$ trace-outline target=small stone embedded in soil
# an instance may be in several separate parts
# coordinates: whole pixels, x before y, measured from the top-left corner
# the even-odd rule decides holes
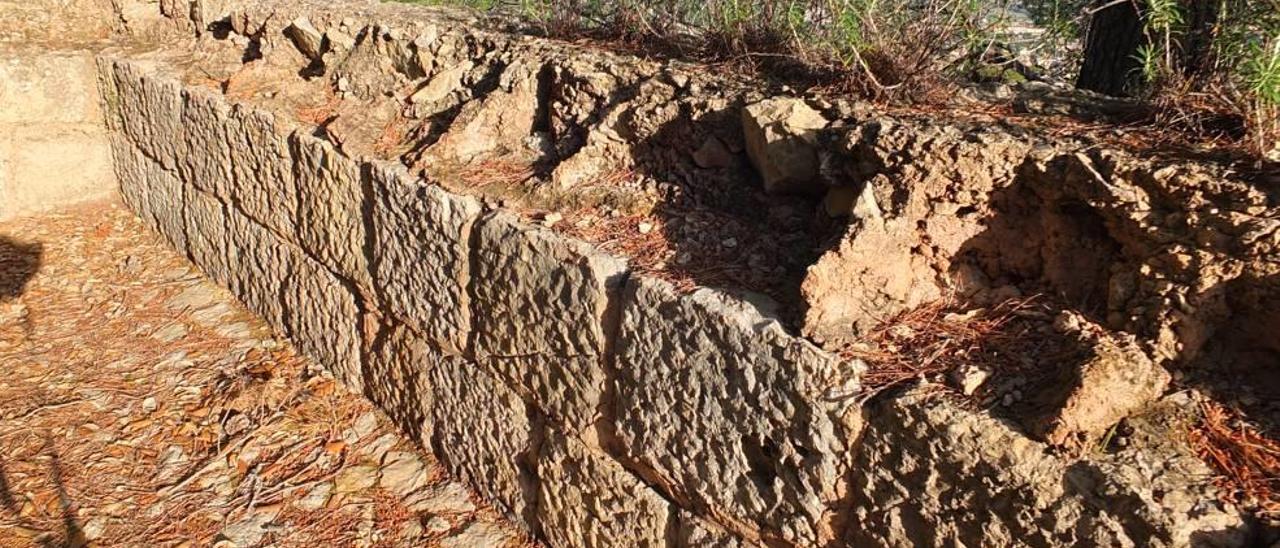
[[[731,166],[733,161],[733,155],[719,138],[711,136],[694,152],[693,157],[695,162],[699,167],[706,168],[722,168]]]
[[[380,476],[379,469],[373,466],[363,465],[343,469],[334,477],[334,493],[339,494],[351,494],[363,492],[377,485]]]
[[[434,515],[426,520],[425,526],[427,531],[433,533],[437,534],[446,532],[452,528],[451,522],[440,516]]]
[[[317,483],[293,504],[301,509],[308,510],[316,510],[325,507],[329,501],[333,490],[333,483],[327,481]]]
[[[828,122],[820,113],[807,105],[801,98],[779,97],[765,100],[748,106],[743,110],[743,131],[749,157],[763,178],[766,191],[770,193],[814,193],[822,189],[819,180],[819,164],[816,145],[818,131],[826,127]]]
[[[440,544],[441,548],[498,548],[515,539],[510,533],[490,523],[477,521],[468,525],[463,531],[456,535],[442,540]]]
[[[976,393],[979,388],[990,378],[991,374],[990,370],[979,366],[969,365],[957,368],[951,372],[951,379],[955,386],[965,395],[970,396]]]
[[[402,497],[426,485],[428,478],[426,468],[416,454],[405,452],[397,452],[387,455],[388,464],[382,468],[380,483],[381,487]]]
[[[178,323],[172,323],[159,329],[152,334],[153,338],[161,342],[167,343],[171,343],[186,336],[188,331],[185,325]]]
[[[276,516],[275,512],[255,512],[247,517],[227,526],[220,534],[221,539],[231,542],[235,547],[257,546],[268,531],[269,526]]]
[[[452,481],[428,487],[407,497],[405,505],[416,511],[423,511],[438,514],[461,514],[474,511],[476,508],[471,499],[470,493],[462,484]]]

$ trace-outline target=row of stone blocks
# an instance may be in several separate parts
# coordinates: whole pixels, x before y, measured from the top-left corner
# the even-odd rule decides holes
[[[485,211],[479,201],[428,185],[394,164],[349,159],[326,143],[265,110],[230,104],[219,93],[183,84],[135,61],[102,59],[99,68],[124,202],[208,274],[351,388],[365,393],[460,476],[514,519],[555,546],[666,545],[775,541],[810,545],[830,541],[849,435],[845,415],[858,411],[852,401],[823,397],[827,385],[857,383],[855,374],[745,301],[709,289],[683,295],[664,282],[630,275],[625,262],[502,211]]]
[[[100,76],[122,197],[140,216],[301,350],[384,409],[402,428],[515,521],[552,546],[908,545],[922,543],[977,545],[1242,545],[1251,535],[1238,510],[1216,503],[1210,472],[1191,455],[1134,448],[1102,456],[1058,457],[999,419],[917,392],[861,408],[850,396],[858,391],[858,369],[789,334],[758,305],[706,288],[685,295],[665,283],[630,273],[625,262],[544,228],[414,178],[398,165],[352,159],[281,117],[198,87],[186,86],[137,61],[101,59]]]

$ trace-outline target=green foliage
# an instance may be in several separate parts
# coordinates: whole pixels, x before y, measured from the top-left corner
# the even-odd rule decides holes
[[[1272,105],[1280,106],[1280,39],[1272,39],[1273,44],[1269,49],[1259,46],[1255,47],[1253,53],[1247,57],[1243,65],[1243,78],[1247,85],[1249,91],[1262,100]]]
[[[868,96],[909,101],[943,97],[955,82],[975,74],[988,81],[1016,81],[1020,79],[1000,66],[986,67],[1003,36],[1010,0],[398,0],[422,4],[447,4],[518,15],[552,35],[569,38],[586,35],[634,42],[702,60],[743,62],[759,68],[786,68],[789,72],[843,82]],[[1146,40],[1136,55],[1146,97],[1169,105],[1169,95],[1193,93],[1199,102],[1217,101],[1212,110],[1237,112],[1261,144],[1268,141],[1256,135],[1280,135],[1280,0],[1132,0],[1141,10]],[[1046,30],[1034,50],[1047,51],[1060,76],[1070,78],[1087,28],[1087,12],[1105,0],[1020,0],[1034,22]],[[1195,17],[1206,6],[1217,15],[1208,25]]]
[[[1150,85],[1155,83],[1158,79],[1162,71],[1162,63],[1163,55],[1156,44],[1148,43],[1140,46],[1136,52],[1135,56],[1139,64],[1139,71],[1144,83]]]
[[[1158,33],[1170,33],[1184,25],[1185,20],[1179,0],[1147,0],[1147,4],[1144,14],[1145,24],[1148,30]]]
[[[1280,0],[1132,0],[1139,6],[1143,24],[1144,42],[1135,54],[1144,95],[1172,113],[1168,118],[1191,124],[1193,130],[1207,116],[1229,116],[1240,120],[1249,136],[1255,152],[1266,153],[1280,141]]]
[[[475,0],[399,0],[427,4],[451,4],[518,15],[558,36],[601,35],[655,44],[703,59],[808,67],[809,74],[838,74],[870,95],[914,99],[964,71],[956,59],[985,49],[994,41],[1006,0]]]

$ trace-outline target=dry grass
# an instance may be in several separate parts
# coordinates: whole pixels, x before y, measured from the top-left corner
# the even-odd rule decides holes
[[[863,360],[869,368],[862,378],[869,396],[920,377],[941,375],[963,366],[974,365],[987,366],[993,369],[1004,367],[1013,355],[1024,355],[1035,350],[1028,347],[1029,332],[1035,327],[1021,318],[1028,315],[1044,315],[1038,309],[1044,307],[1039,296],[1008,300],[992,308],[964,311],[951,299],[932,302],[903,312],[887,320],[865,337],[862,343],[845,347],[840,353],[845,358]]]
[[[295,113],[298,119],[304,122],[318,126],[322,125],[332,119],[336,114],[337,110],[341,103],[341,99],[333,92],[332,88],[326,87],[326,99],[324,103],[309,107],[301,107],[296,109]]]
[[[461,166],[452,173],[451,179],[459,182],[467,188],[483,188],[497,185],[501,186],[520,185],[534,177],[535,173],[534,167],[526,162],[513,161],[503,158],[493,158]]]
[[[1268,436],[1249,423],[1236,411],[1212,401],[1202,403],[1202,421],[1191,429],[1189,439],[1197,454],[1221,474],[1218,483],[1225,501],[1254,509],[1259,516],[1272,521],[1280,520],[1280,442]]]

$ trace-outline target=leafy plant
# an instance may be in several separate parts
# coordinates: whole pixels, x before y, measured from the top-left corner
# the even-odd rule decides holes
[[[1202,133],[1207,124],[1217,128],[1233,125],[1242,128],[1254,153],[1267,154],[1280,142],[1280,33],[1280,0],[1145,0],[1140,4],[1145,41],[1135,55],[1146,95],[1163,108],[1165,121]],[[1223,117],[1238,120],[1233,124],[1222,122]]]

